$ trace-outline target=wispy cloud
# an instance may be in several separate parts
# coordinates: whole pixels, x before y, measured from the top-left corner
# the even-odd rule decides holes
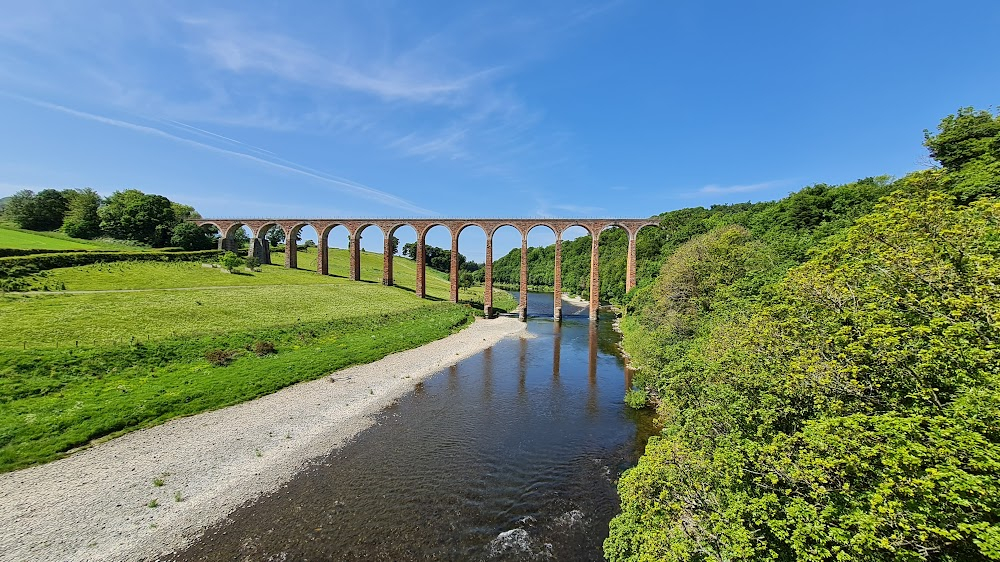
[[[234,150],[227,149],[171,134],[158,128],[103,116],[44,101],[0,91],[1,95],[40,107],[70,115],[79,118],[133,131],[139,133],[165,139],[200,149],[241,159],[290,173],[305,176],[334,187],[341,191],[356,195],[399,209],[424,215],[435,214],[430,211],[394,195],[345,178],[339,177],[276,157],[272,159]]]
[[[233,17],[214,17],[210,18],[179,18],[188,27],[193,40],[187,47],[194,54],[224,70],[235,73],[258,73],[309,86],[336,90],[341,89],[379,97],[383,99],[442,104],[452,103],[465,92],[499,72],[500,68],[485,68],[462,72],[433,67],[433,60],[423,60],[426,48],[397,53],[392,56],[366,60],[362,63],[349,57],[354,52],[342,53],[338,56],[324,54],[315,47],[278,32],[254,30]]]
[[[725,186],[714,184],[707,185],[697,190],[698,193],[705,194],[719,194],[723,195],[755,192],[768,190],[776,188],[788,186],[792,180],[775,180],[749,184],[738,184]]]

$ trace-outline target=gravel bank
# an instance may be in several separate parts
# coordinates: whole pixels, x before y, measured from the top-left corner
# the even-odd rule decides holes
[[[311,460],[339,447],[373,423],[373,415],[414,388],[414,383],[523,330],[525,325],[512,317],[478,321],[461,332],[412,350],[397,353],[371,364],[352,367],[311,382],[297,384],[269,396],[224,409],[172,421],[149,429],[133,432],[51,463],[0,475],[0,561],[99,561],[152,560],[162,553],[181,547],[206,527],[222,519],[235,508],[279,487]]]

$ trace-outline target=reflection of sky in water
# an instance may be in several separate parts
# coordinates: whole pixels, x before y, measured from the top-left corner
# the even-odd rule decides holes
[[[529,317],[552,317],[554,312],[554,301],[552,293],[528,292],[528,313]],[[576,304],[570,301],[562,300],[562,312],[564,318],[571,317],[588,317],[589,313],[589,306],[586,304]],[[519,302],[520,291],[508,291],[513,297],[515,302]]]
[[[616,338],[608,318],[597,324],[575,319],[559,323],[540,318],[529,321],[529,338],[509,338],[417,385],[416,390],[382,413],[378,424],[325,460],[296,477],[287,487],[232,515],[231,522],[210,531],[188,551],[178,554],[176,560],[226,560],[250,558],[365,560],[521,560],[534,557],[555,560],[602,560],[601,544],[618,503],[613,482],[644,444],[649,415],[637,415],[624,407],[625,376],[619,359],[612,354]]]

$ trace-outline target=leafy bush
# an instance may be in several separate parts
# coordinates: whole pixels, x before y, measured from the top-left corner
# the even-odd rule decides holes
[[[637,387],[633,387],[626,392],[624,399],[626,405],[633,409],[644,409],[648,404],[648,392],[643,388]]]
[[[239,268],[244,265],[245,261],[233,252],[227,252],[219,258],[219,264],[225,269],[231,272],[237,272]]]
[[[227,366],[236,358],[237,354],[236,350],[218,349],[213,349],[206,352],[205,357],[212,365],[220,367]]]
[[[254,256],[249,256],[244,259],[244,266],[252,271],[260,271],[261,262]]]

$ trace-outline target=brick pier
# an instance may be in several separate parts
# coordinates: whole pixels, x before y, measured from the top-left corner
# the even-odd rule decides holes
[[[520,302],[519,316],[523,321],[527,316],[527,292],[528,282],[527,259],[527,234],[533,227],[542,226],[549,228],[555,234],[554,294],[555,306],[554,315],[557,320],[562,318],[561,299],[562,286],[561,271],[561,254],[562,234],[573,225],[583,227],[592,236],[590,276],[590,318],[596,320],[599,306],[599,234],[608,227],[620,227],[628,233],[626,292],[636,286],[636,236],[641,228],[658,226],[658,221],[650,219],[200,219],[192,221],[199,225],[212,225],[220,231],[219,249],[235,250],[234,232],[245,224],[253,234],[248,254],[257,257],[261,263],[271,263],[270,250],[265,236],[270,227],[277,226],[283,230],[286,239],[284,265],[289,268],[297,268],[296,240],[299,230],[308,225],[316,230],[318,237],[317,273],[329,275],[328,243],[331,230],[342,225],[349,231],[349,279],[360,280],[360,252],[362,231],[371,226],[378,227],[385,236],[382,284],[389,286],[393,285],[391,238],[399,227],[410,226],[417,232],[416,251],[416,295],[426,298],[426,234],[433,226],[444,226],[451,234],[450,301],[458,302],[458,243],[461,232],[467,227],[479,227],[486,235],[484,313],[492,317],[493,263],[492,240],[497,230],[504,226],[511,226],[521,234]]]

